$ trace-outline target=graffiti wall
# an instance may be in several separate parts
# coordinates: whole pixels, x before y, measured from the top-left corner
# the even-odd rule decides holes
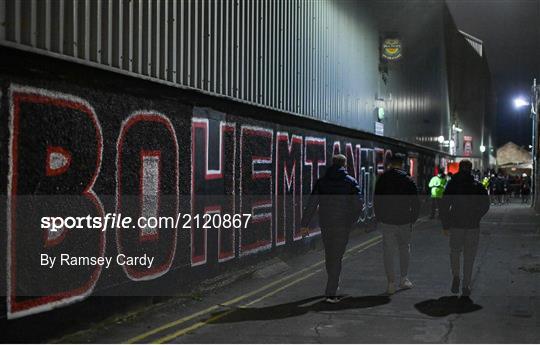
[[[261,122],[257,113],[229,113],[216,110],[219,106],[190,105],[169,97],[131,95],[126,92],[103,91],[63,83],[16,81],[4,78],[2,82],[1,123],[1,189],[3,196],[1,221],[7,236],[2,236],[2,281],[8,319],[39,313],[80,301],[91,295],[105,295],[111,291],[135,291],[139,294],[159,294],[159,281],[174,282],[181,285],[205,278],[284,251],[294,251],[318,239],[320,232],[316,219],[311,221],[309,237],[302,237],[298,231],[303,207],[316,180],[324,174],[333,154],[340,152],[347,156],[349,171],[362,186],[364,206],[360,219],[367,223],[374,217],[372,199],[376,176],[382,172],[389,157],[397,153],[407,156],[411,173],[421,186],[433,165],[433,156],[403,146],[395,147],[372,140],[352,138],[266,120]],[[126,258],[153,257],[151,264],[142,261],[110,266],[99,262],[53,268],[52,258],[62,256],[104,258],[122,255]],[[85,223],[76,228],[43,227],[43,216],[100,218],[110,220],[108,229],[95,228]],[[172,222],[157,227],[138,224],[125,228],[113,215],[125,217],[161,217]]]

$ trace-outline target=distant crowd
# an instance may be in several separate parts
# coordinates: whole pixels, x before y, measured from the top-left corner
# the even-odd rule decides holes
[[[492,205],[501,205],[509,203],[514,199],[520,199],[522,203],[528,203],[531,193],[531,178],[525,173],[518,175],[508,175],[500,171],[488,170],[482,173],[479,169],[473,171],[473,175],[476,180],[482,183],[488,192]],[[428,191],[429,191],[433,200],[432,217],[434,216],[437,200],[441,198],[446,184],[452,177],[451,171],[447,174],[440,172],[429,181]]]
[[[493,205],[497,204],[500,205],[511,202],[511,198],[521,198],[521,203],[528,203],[531,192],[531,179],[525,172],[521,175],[505,175],[500,172],[496,174],[492,171],[485,173],[482,179],[482,183],[488,191]]]

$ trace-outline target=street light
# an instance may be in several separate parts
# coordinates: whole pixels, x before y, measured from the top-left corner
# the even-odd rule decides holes
[[[480,148],[480,152],[483,153],[486,151],[486,147],[483,145],[481,145]]]
[[[538,142],[537,138],[538,134],[538,107],[540,103],[540,85],[537,84],[536,77],[532,84],[530,97],[531,103],[530,114],[532,122],[532,145],[531,149],[532,159],[531,190],[532,198],[532,207],[536,207],[536,184],[538,176],[538,169],[537,154]]]
[[[524,99],[525,98],[519,97],[514,99],[514,107],[517,109],[522,108],[522,107],[530,105],[531,104]]]
[[[530,106],[530,116],[532,123],[532,145],[529,145],[531,150],[532,160],[532,176],[531,180],[532,202],[531,206],[535,207],[536,191],[536,182],[538,174],[537,157],[538,139],[537,139],[539,127],[538,126],[539,119],[538,118],[538,109],[540,98],[540,86],[537,84],[536,79],[533,79],[533,84],[531,90],[529,101],[521,97],[514,99],[514,105],[516,109],[521,108],[526,106]]]
[[[457,132],[462,132],[463,130],[463,129],[454,124],[453,123],[452,128],[453,130]]]

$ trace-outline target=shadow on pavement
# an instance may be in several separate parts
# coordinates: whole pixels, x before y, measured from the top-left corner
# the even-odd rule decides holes
[[[317,296],[297,301],[272,306],[257,308],[242,308],[232,309],[230,313],[224,316],[210,322],[211,323],[228,323],[248,321],[260,321],[281,319],[298,316],[311,312],[337,311],[342,310],[368,308],[386,304],[390,302],[390,298],[386,296],[375,296],[345,297],[337,304],[326,303],[323,296]],[[211,318],[222,313],[222,312],[212,314]]]
[[[482,309],[482,306],[474,303],[470,297],[445,296],[438,299],[431,299],[415,304],[415,308],[422,313],[434,317],[442,317],[454,314],[461,314],[474,312]]]

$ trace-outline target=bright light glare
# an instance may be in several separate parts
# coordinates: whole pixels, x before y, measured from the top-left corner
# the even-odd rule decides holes
[[[464,129],[460,128],[454,124],[452,127],[453,130],[458,132],[462,132],[462,130]]]
[[[444,135],[443,137],[442,135],[438,137],[438,142],[442,144],[443,143],[445,139],[444,140]]]
[[[486,147],[483,145],[481,145],[480,148],[480,150],[482,153],[486,151]]]
[[[530,105],[529,104],[525,99],[521,98],[518,98],[514,99],[514,104],[515,108],[520,108],[526,106]]]

